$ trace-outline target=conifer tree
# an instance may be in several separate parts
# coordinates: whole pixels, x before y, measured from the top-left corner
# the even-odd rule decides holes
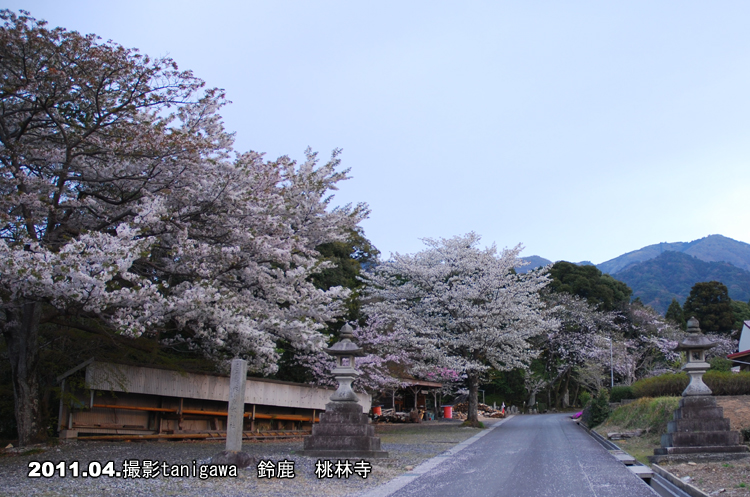
[[[686,318],[693,317],[698,319],[702,330],[706,332],[712,332],[731,333],[734,323],[734,316],[727,287],[719,281],[698,282],[692,287],[689,295],[683,307],[683,314]]]
[[[684,317],[682,308],[677,300],[673,298],[673,299],[667,310],[665,317],[668,320],[679,326],[684,330],[686,327],[686,321]]]

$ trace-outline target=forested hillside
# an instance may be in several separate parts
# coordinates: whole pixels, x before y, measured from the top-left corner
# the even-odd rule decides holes
[[[706,262],[726,262],[750,272],[750,245],[721,235],[710,235],[703,238],[689,242],[661,243],[647,246],[635,251],[629,252],[596,266],[603,272],[615,275],[631,265],[650,260],[666,252],[681,252]]]
[[[644,262],[633,264],[616,274],[615,278],[626,283],[633,291],[633,297],[639,297],[643,303],[651,306],[663,315],[673,298],[681,303],[685,301],[694,283],[708,281],[720,281],[727,286],[731,299],[746,302],[750,297],[750,272],[738,268],[726,262],[706,262],[683,252],[667,251],[654,258]]]

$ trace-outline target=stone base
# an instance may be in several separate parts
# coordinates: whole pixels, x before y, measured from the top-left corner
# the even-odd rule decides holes
[[[326,405],[326,411],[320,414],[320,422],[313,425],[312,434],[304,439],[304,448],[296,454],[314,457],[323,457],[332,459],[371,458],[381,458],[388,457],[388,453],[381,450],[379,438],[375,436],[374,426],[370,425],[368,416],[362,412],[362,408],[357,402],[331,402]]]
[[[716,457],[710,460],[720,460],[727,455],[748,453],[748,447],[741,444],[740,432],[730,431],[730,425],[729,420],[723,417],[723,408],[717,407],[715,396],[687,396],[680,399],[679,406],[674,413],[674,420],[668,423],[667,432],[661,438],[662,448],[654,450],[654,458],[661,460],[675,460],[683,458],[708,460],[709,457]],[[709,454],[716,454],[716,456],[706,456]]]
[[[238,468],[247,468],[253,465],[256,465],[258,461],[255,457],[251,456],[247,453],[239,451],[229,451],[225,450],[213,456],[211,460],[211,464],[224,465],[234,465]]]
[[[745,459],[750,457],[750,452],[747,451],[743,452],[726,452],[696,453],[668,454],[648,456],[649,462],[659,464],[667,462],[673,463],[700,462],[718,462]]]
[[[313,457],[330,460],[342,460],[346,459],[355,462],[354,459],[369,459],[388,458],[389,456],[388,451],[359,451],[355,450],[351,451],[345,450],[304,450],[300,451],[296,451],[295,454],[311,457]]]
[[[654,450],[655,455],[693,454],[706,453],[745,453],[750,451],[747,445],[733,445],[731,446],[701,446],[679,447],[664,447]]]

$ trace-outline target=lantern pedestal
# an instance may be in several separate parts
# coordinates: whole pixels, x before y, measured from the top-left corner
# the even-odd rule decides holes
[[[678,346],[678,350],[686,350],[688,362],[683,368],[690,376],[690,383],[683,392],[678,407],[674,413],[673,421],[668,423],[667,432],[661,436],[661,448],[654,450],[654,455],[648,458],[653,463],[668,461],[677,462],[703,460],[726,460],[750,456],[747,445],[741,444],[740,433],[736,431],[730,431],[730,420],[723,417],[723,408],[717,406],[716,400],[708,386],[703,382],[702,377],[710,365],[706,362],[705,351],[716,345],[700,332],[697,319],[691,318],[688,322],[688,335]]]
[[[674,420],[669,422],[667,433],[662,435],[661,440],[662,448],[654,450],[654,456],[650,457],[651,462],[690,460],[722,460],[749,456],[747,445],[741,444],[740,433],[736,431],[730,431],[730,420],[723,417],[723,408],[717,406],[715,396],[686,396],[680,399],[679,407],[674,414]]]
[[[388,457],[388,452],[381,450],[380,439],[375,436],[374,426],[370,424],[367,414],[363,413],[361,405],[355,402],[331,402],[326,405],[326,411],[320,414],[320,423],[313,425],[312,435],[304,438],[304,450],[297,453],[308,456],[333,459],[370,458],[383,458]]]

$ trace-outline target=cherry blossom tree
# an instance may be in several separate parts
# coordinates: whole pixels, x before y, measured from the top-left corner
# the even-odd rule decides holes
[[[679,358],[679,353],[674,350],[677,346],[679,340],[684,334],[675,323],[667,320],[653,309],[638,302],[633,302],[621,311],[620,332],[614,337],[614,369],[623,383],[629,385],[638,379],[670,370]]]
[[[545,317],[538,291],[550,281],[543,270],[519,275],[512,269],[522,264],[518,257],[521,246],[498,254],[494,245],[486,249],[479,248],[480,236],[474,233],[447,239],[425,239],[426,249],[413,255],[395,254],[391,260],[381,264],[368,276],[367,303],[364,308],[366,315],[378,315],[383,321],[383,326],[406,334],[411,348],[418,350],[424,363],[456,372],[465,378],[469,393],[468,423],[477,424],[478,387],[490,368],[506,370],[525,366],[536,354],[528,340],[532,337],[557,325],[555,321]]]
[[[595,360],[601,366],[600,358],[605,347],[608,353],[609,348],[604,340],[619,330],[616,321],[617,313],[599,311],[596,306],[577,296],[564,292],[550,292],[545,290],[542,296],[548,307],[547,313],[560,323],[559,327],[538,336],[535,340],[536,345],[542,352],[539,358],[544,361],[544,376],[526,375],[531,404],[533,395],[545,388],[550,392],[550,398],[559,406],[566,397],[571,381],[580,385],[579,372],[588,370],[585,366]]]
[[[255,372],[274,372],[280,340],[301,351],[317,351],[326,343],[321,330],[340,313],[340,301],[348,292],[338,286],[321,291],[311,283],[311,276],[331,265],[319,259],[315,246],[341,240],[368,214],[365,205],[330,208],[331,193],[348,172],[339,170],[338,151],[323,165],[310,150],[301,165],[284,156],[273,162],[252,151],[232,158],[232,136],[224,130],[218,111],[226,102],[221,90],[204,88],[204,83],[168,58],[153,59],[111,42],[101,43],[96,36],[47,28],[44,22],[2,10],[0,66],[3,78],[0,103],[0,328],[9,350],[20,445],[29,444],[40,431],[37,372],[39,326],[47,322],[95,331],[108,330],[133,336],[163,330],[175,341],[183,341],[213,357],[245,357]]]

